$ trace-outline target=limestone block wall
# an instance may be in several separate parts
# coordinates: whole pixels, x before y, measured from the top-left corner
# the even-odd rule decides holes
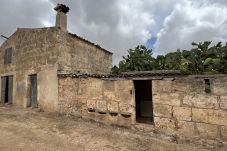
[[[0,49],[0,73],[7,73],[13,71],[24,72],[27,70],[34,70],[41,71],[41,69],[46,67],[48,65],[52,65],[56,63],[59,55],[59,51],[58,46],[60,46],[57,40],[56,32],[56,28],[42,28],[38,29],[19,29],[4,43],[3,44]],[[4,50],[8,48],[12,48],[12,63],[10,64],[4,64]]]
[[[156,129],[166,133],[174,134],[174,133],[189,137],[196,137],[213,139],[217,138],[220,139],[227,140],[227,77],[211,77],[206,78],[210,80],[210,93],[205,92],[205,78],[200,77],[189,77],[179,78],[173,81],[157,80],[153,80],[153,89],[154,119],[155,127]]]
[[[110,81],[92,78],[74,78],[69,77],[65,78],[58,78],[59,84],[58,91],[59,95],[58,110],[62,113],[77,115],[100,122],[109,124],[126,126],[130,126],[135,123],[135,104],[134,97],[133,82],[128,80],[120,81]]]
[[[61,48],[59,59],[60,70],[64,71],[75,72],[79,71],[83,73],[104,74],[109,74],[111,70],[112,66],[112,53],[109,52],[83,39],[75,35],[63,32],[59,32],[58,37],[58,39],[62,45]]]

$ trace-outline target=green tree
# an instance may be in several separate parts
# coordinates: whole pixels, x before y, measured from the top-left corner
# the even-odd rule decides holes
[[[144,46],[138,46],[134,49],[129,49],[127,57],[123,57],[123,60],[119,62],[119,67],[115,66],[112,69],[112,73],[117,74],[128,71],[137,71],[160,70],[180,70],[185,73],[190,74],[206,74],[227,73],[227,44],[223,47],[221,42],[220,42],[213,46],[210,46],[212,42],[210,41],[206,41],[198,43],[193,42],[192,44],[193,48],[190,50],[182,50],[184,51],[177,50],[176,52],[172,52],[165,55],[160,55],[155,58],[152,57],[152,50],[147,48]]]
[[[156,59],[155,60],[155,69],[160,70],[165,70],[166,68],[166,60],[165,56],[162,55],[158,55]]]
[[[205,65],[204,63],[208,56],[209,45],[211,44],[211,41],[206,41],[202,43],[200,43],[198,44],[193,42],[192,45],[196,47],[194,48],[189,51],[186,50],[182,51],[182,55],[181,70],[189,74],[203,74],[205,70]]]
[[[152,56],[152,50],[147,48],[145,47],[147,46],[139,45],[134,49],[130,49],[128,50],[128,54],[125,58],[125,56],[123,56],[123,60],[119,62],[119,68],[117,69],[116,65],[112,70],[112,72],[117,73],[125,72],[130,71],[144,71],[153,70],[154,68],[154,61],[155,61],[153,57]]]
[[[119,68],[115,65],[111,70],[112,74],[119,74]]]
[[[180,68],[181,63],[180,65],[181,59],[182,59],[180,50],[175,51],[177,52],[172,52],[167,54],[165,57],[165,69],[168,70],[179,70]]]
[[[224,59],[226,48],[227,47],[222,47],[222,45],[220,41],[218,44],[211,47],[210,48],[211,42],[212,41],[206,41],[202,43],[192,43],[193,47],[194,46],[196,47],[190,50],[191,51],[186,51],[186,50],[182,52],[182,58],[183,56],[181,67],[182,70],[190,74],[209,74],[220,73],[224,73],[225,69],[226,60]]]

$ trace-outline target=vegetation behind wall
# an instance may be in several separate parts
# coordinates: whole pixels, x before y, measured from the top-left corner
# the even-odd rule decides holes
[[[138,71],[161,70],[179,70],[185,73],[194,75],[195,74],[227,74],[227,43],[224,47],[221,42],[211,47],[211,41],[206,41],[202,43],[192,43],[193,47],[191,50],[178,50],[174,52],[171,52],[165,55],[160,55],[155,58],[152,55],[152,50],[147,48],[144,46],[138,46],[134,49],[128,49],[128,56],[123,56],[123,60],[119,62],[119,65],[112,68],[112,74],[118,74],[122,72],[133,71]]]

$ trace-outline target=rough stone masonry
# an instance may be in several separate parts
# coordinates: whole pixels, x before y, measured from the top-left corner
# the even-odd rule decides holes
[[[152,84],[152,96],[153,106],[149,108],[154,110],[154,122],[149,125],[156,130],[171,135],[175,134],[188,137],[198,137],[206,139],[219,139],[227,141],[227,84],[227,76],[213,75],[215,76],[188,76],[176,77],[174,79],[151,80]],[[137,116],[136,109],[135,91],[134,87],[133,80],[120,80],[116,79],[114,80],[91,78],[81,78],[63,77],[59,76],[59,111],[65,113],[79,115],[85,118],[91,119],[108,124],[132,127],[138,124],[136,117]],[[208,78],[210,79],[211,87],[211,93],[205,93],[205,84],[204,79]]]

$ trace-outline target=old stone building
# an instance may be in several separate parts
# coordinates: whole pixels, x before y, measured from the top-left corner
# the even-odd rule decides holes
[[[110,72],[112,65],[112,53],[76,35],[67,32],[67,18],[66,14],[69,10],[69,8],[63,5],[59,5],[54,9],[57,11],[56,22],[56,26],[50,28],[28,29],[18,29],[8,40],[4,42],[0,49],[0,65],[1,85],[1,103],[12,103],[16,105],[20,105],[26,107],[32,106],[34,107],[39,105],[41,108],[53,111],[57,111],[58,89],[58,84],[57,73],[62,72],[78,72],[102,74]]]
[[[112,64],[112,54],[106,50],[82,38],[67,32],[67,25],[66,14],[69,9],[63,5],[58,5],[55,9],[57,12],[56,23],[56,27],[37,29],[19,29],[1,46],[0,50],[1,102],[27,107],[38,107],[45,111],[49,111],[58,112],[80,116],[86,119],[90,119],[107,124],[129,127],[136,127],[144,124],[154,130],[162,133],[171,134],[189,137],[196,137],[208,139],[219,139],[227,141],[227,75],[192,76],[188,75],[183,75],[177,71],[154,71],[148,72],[126,73],[119,75],[111,75],[110,71]]]

